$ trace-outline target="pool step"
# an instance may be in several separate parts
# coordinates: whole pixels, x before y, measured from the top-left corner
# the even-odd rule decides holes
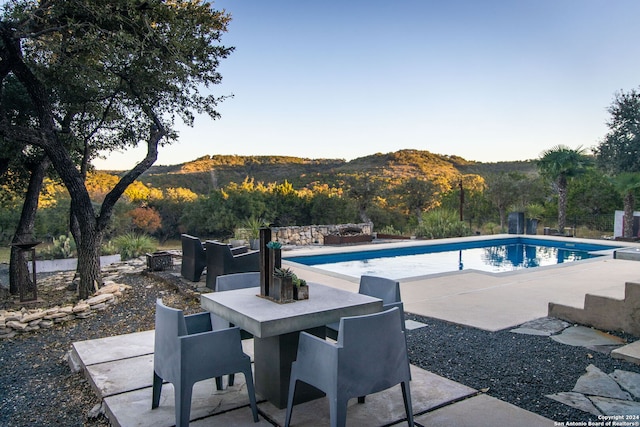
[[[548,316],[557,318],[571,322],[585,325],[589,325],[599,329],[615,331],[623,331],[640,337],[640,323],[636,317],[640,310],[640,283],[630,282],[625,282],[625,296],[622,300],[613,298],[589,294],[585,296],[584,308],[578,308],[550,302],[548,308]]]

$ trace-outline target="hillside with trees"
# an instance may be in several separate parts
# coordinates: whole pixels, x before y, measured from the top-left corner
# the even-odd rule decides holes
[[[170,166],[153,166],[139,178],[144,183],[156,188],[179,187],[187,188],[198,194],[205,194],[212,190],[226,186],[234,182],[241,182],[246,178],[265,183],[287,181],[298,188],[307,187],[316,183],[339,184],[349,177],[366,175],[375,180],[384,180],[397,183],[406,178],[417,177],[430,179],[437,176],[452,180],[462,175],[473,175],[486,176],[492,174],[517,172],[527,175],[538,174],[534,160],[524,161],[487,163],[468,161],[460,157],[435,154],[425,150],[401,150],[384,154],[378,153],[346,161],[342,159],[313,159],[285,156],[250,156],[220,155],[204,156],[187,163]],[[119,171],[103,171],[118,175]]]

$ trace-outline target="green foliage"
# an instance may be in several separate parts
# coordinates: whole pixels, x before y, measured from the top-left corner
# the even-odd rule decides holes
[[[11,240],[16,228],[16,225],[18,222],[20,211],[16,203],[0,203],[0,243],[4,244],[8,244]]]
[[[597,166],[611,176],[622,172],[640,172],[640,94],[638,90],[633,89],[628,92],[618,92],[608,110],[611,115],[608,125],[609,131],[602,142],[594,150]]]
[[[534,219],[540,219],[543,217],[545,209],[544,208],[541,204],[533,203],[529,204],[525,207],[525,214],[527,218]]]
[[[611,181],[600,170],[590,170],[578,179],[574,180],[569,188],[567,202],[567,214],[568,218],[595,216],[593,215],[611,214],[622,206],[622,195],[616,189]],[[547,208],[544,216],[552,216],[557,215],[557,210],[551,211]]]
[[[23,149],[42,148],[71,195],[74,218],[81,232],[81,261],[79,295],[86,298],[96,282],[101,280],[97,255],[102,236],[109,225],[114,207],[128,186],[155,162],[158,147],[177,140],[176,123],[180,121],[192,127],[196,114],[205,114],[214,119],[219,117],[216,107],[225,97],[213,93],[211,87],[220,83],[219,63],[234,50],[219,44],[231,18],[228,14],[215,10],[209,2],[181,0],[141,2],[137,0],[98,1],[92,0],[62,0],[52,1],[23,0],[5,3],[0,16],[2,39],[3,79],[12,74],[27,91],[32,109],[39,113],[31,121],[11,121],[3,107],[0,122],[12,128],[10,133],[3,129],[3,137],[13,138]],[[96,212],[84,182],[91,160],[104,153],[141,145],[148,146],[147,156],[136,164],[105,197]]]
[[[297,287],[306,286],[306,280],[299,278],[291,269],[287,267],[281,268],[274,268],[273,276],[281,278],[291,278],[293,285]]]
[[[101,249],[101,255],[114,255],[119,253],[119,249],[114,243],[111,239],[105,243],[102,244]]]
[[[77,250],[75,241],[70,233],[66,235],[61,235],[57,238],[53,238],[52,243],[49,245],[43,247],[39,252],[40,257],[44,259],[59,259],[72,258],[77,256]]]
[[[271,241],[266,244],[266,248],[275,250],[283,248],[281,242],[275,241]]]
[[[567,200],[569,180],[582,175],[588,171],[592,164],[592,159],[585,154],[586,150],[581,147],[574,149],[561,145],[559,145],[544,151],[538,161],[538,166],[541,174],[554,182],[558,193],[558,228],[560,231],[564,230],[566,219]]]
[[[454,237],[461,237],[470,235],[471,231],[466,223],[459,220],[458,213],[452,210],[440,209],[427,212],[423,214],[422,224],[415,229],[415,236],[422,238],[434,239]]]
[[[146,253],[155,251],[157,247],[157,243],[151,236],[142,234],[131,233],[127,233],[117,237],[112,240],[112,244],[117,248],[117,252],[120,253],[122,259],[125,260],[138,257],[143,255]]]
[[[501,227],[499,224],[492,222],[486,222],[482,227],[482,234],[489,234],[489,235],[501,233],[502,232]]]
[[[394,228],[393,225],[387,225],[377,231],[380,234],[392,235],[397,236],[402,236],[403,234],[401,231]]]
[[[39,209],[37,213],[35,225],[35,235],[45,238],[52,236],[57,236],[69,233],[69,226],[70,200],[66,195],[60,195],[56,198],[56,202],[50,206],[45,208]]]
[[[538,166],[541,174],[557,183],[559,187],[565,185],[568,179],[578,176],[586,172],[592,164],[592,159],[586,155],[586,150],[581,147],[573,149],[563,145],[558,145],[543,152],[538,162]]]
[[[251,218],[246,218],[242,225],[244,226],[236,230],[236,237],[248,240],[251,239],[259,239],[260,229],[265,227],[269,224],[262,218],[250,217]]]

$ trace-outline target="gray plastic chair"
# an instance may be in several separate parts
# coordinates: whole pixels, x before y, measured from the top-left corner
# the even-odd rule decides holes
[[[199,238],[186,234],[182,234],[181,237],[182,254],[181,273],[182,277],[193,282],[199,282],[203,271],[206,265],[206,256],[204,247]]]
[[[359,293],[377,298],[382,299],[383,303],[383,311],[396,306],[401,309],[401,314],[404,316],[403,306],[401,302],[400,287],[399,282],[391,279],[375,276],[363,275],[360,279]],[[339,322],[335,322],[330,324],[326,325],[326,335],[332,339],[337,340],[339,326]],[[404,329],[404,320],[403,322],[403,331]]]
[[[239,328],[230,328],[219,330],[212,330],[210,313],[200,313],[184,317],[182,310],[166,307],[159,298],[156,303],[154,358],[154,368],[152,400],[152,409],[159,406],[163,380],[173,384],[175,392],[175,414],[177,427],[187,427],[189,423],[193,385],[197,382],[207,379],[238,372],[242,372],[245,376],[254,422],[258,422],[258,417],[254,385],[250,358],[242,350]]]
[[[215,292],[220,292],[232,290],[256,287],[260,287],[260,272],[249,272],[247,273],[237,273],[218,276],[216,279]],[[235,325],[216,315],[211,314],[213,328],[217,329],[236,326]],[[241,340],[252,339],[253,335],[245,330],[241,330]],[[234,374],[230,374],[228,380],[228,385],[233,387],[234,381]],[[221,377],[216,379],[218,389],[222,389]]]
[[[301,381],[311,385],[326,393],[329,401],[331,427],[344,427],[346,422],[347,406],[349,399],[375,393],[389,388],[397,384],[401,385],[408,426],[414,426],[410,390],[410,370],[405,337],[402,328],[403,318],[399,309],[396,307],[386,311],[363,316],[345,317],[340,320],[338,342],[333,343],[304,332],[300,336],[296,360],[292,366],[285,423],[285,427],[290,425],[296,382]]]

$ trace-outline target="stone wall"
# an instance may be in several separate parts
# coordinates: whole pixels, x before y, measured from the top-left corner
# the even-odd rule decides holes
[[[29,332],[42,329],[47,329],[56,324],[78,319],[83,319],[95,315],[95,312],[106,309],[110,305],[116,303],[118,298],[129,287],[126,285],[109,282],[89,299],[77,303],[59,307],[28,309],[24,307],[20,310],[16,311],[12,310],[0,310],[0,338],[12,338],[18,333]]]
[[[326,225],[295,226],[287,227],[272,227],[272,238],[280,242],[285,245],[323,245],[325,236],[333,234],[339,234],[342,230],[356,228],[361,229],[363,234],[367,235],[371,235],[373,231],[373,223],[350,224]]]

